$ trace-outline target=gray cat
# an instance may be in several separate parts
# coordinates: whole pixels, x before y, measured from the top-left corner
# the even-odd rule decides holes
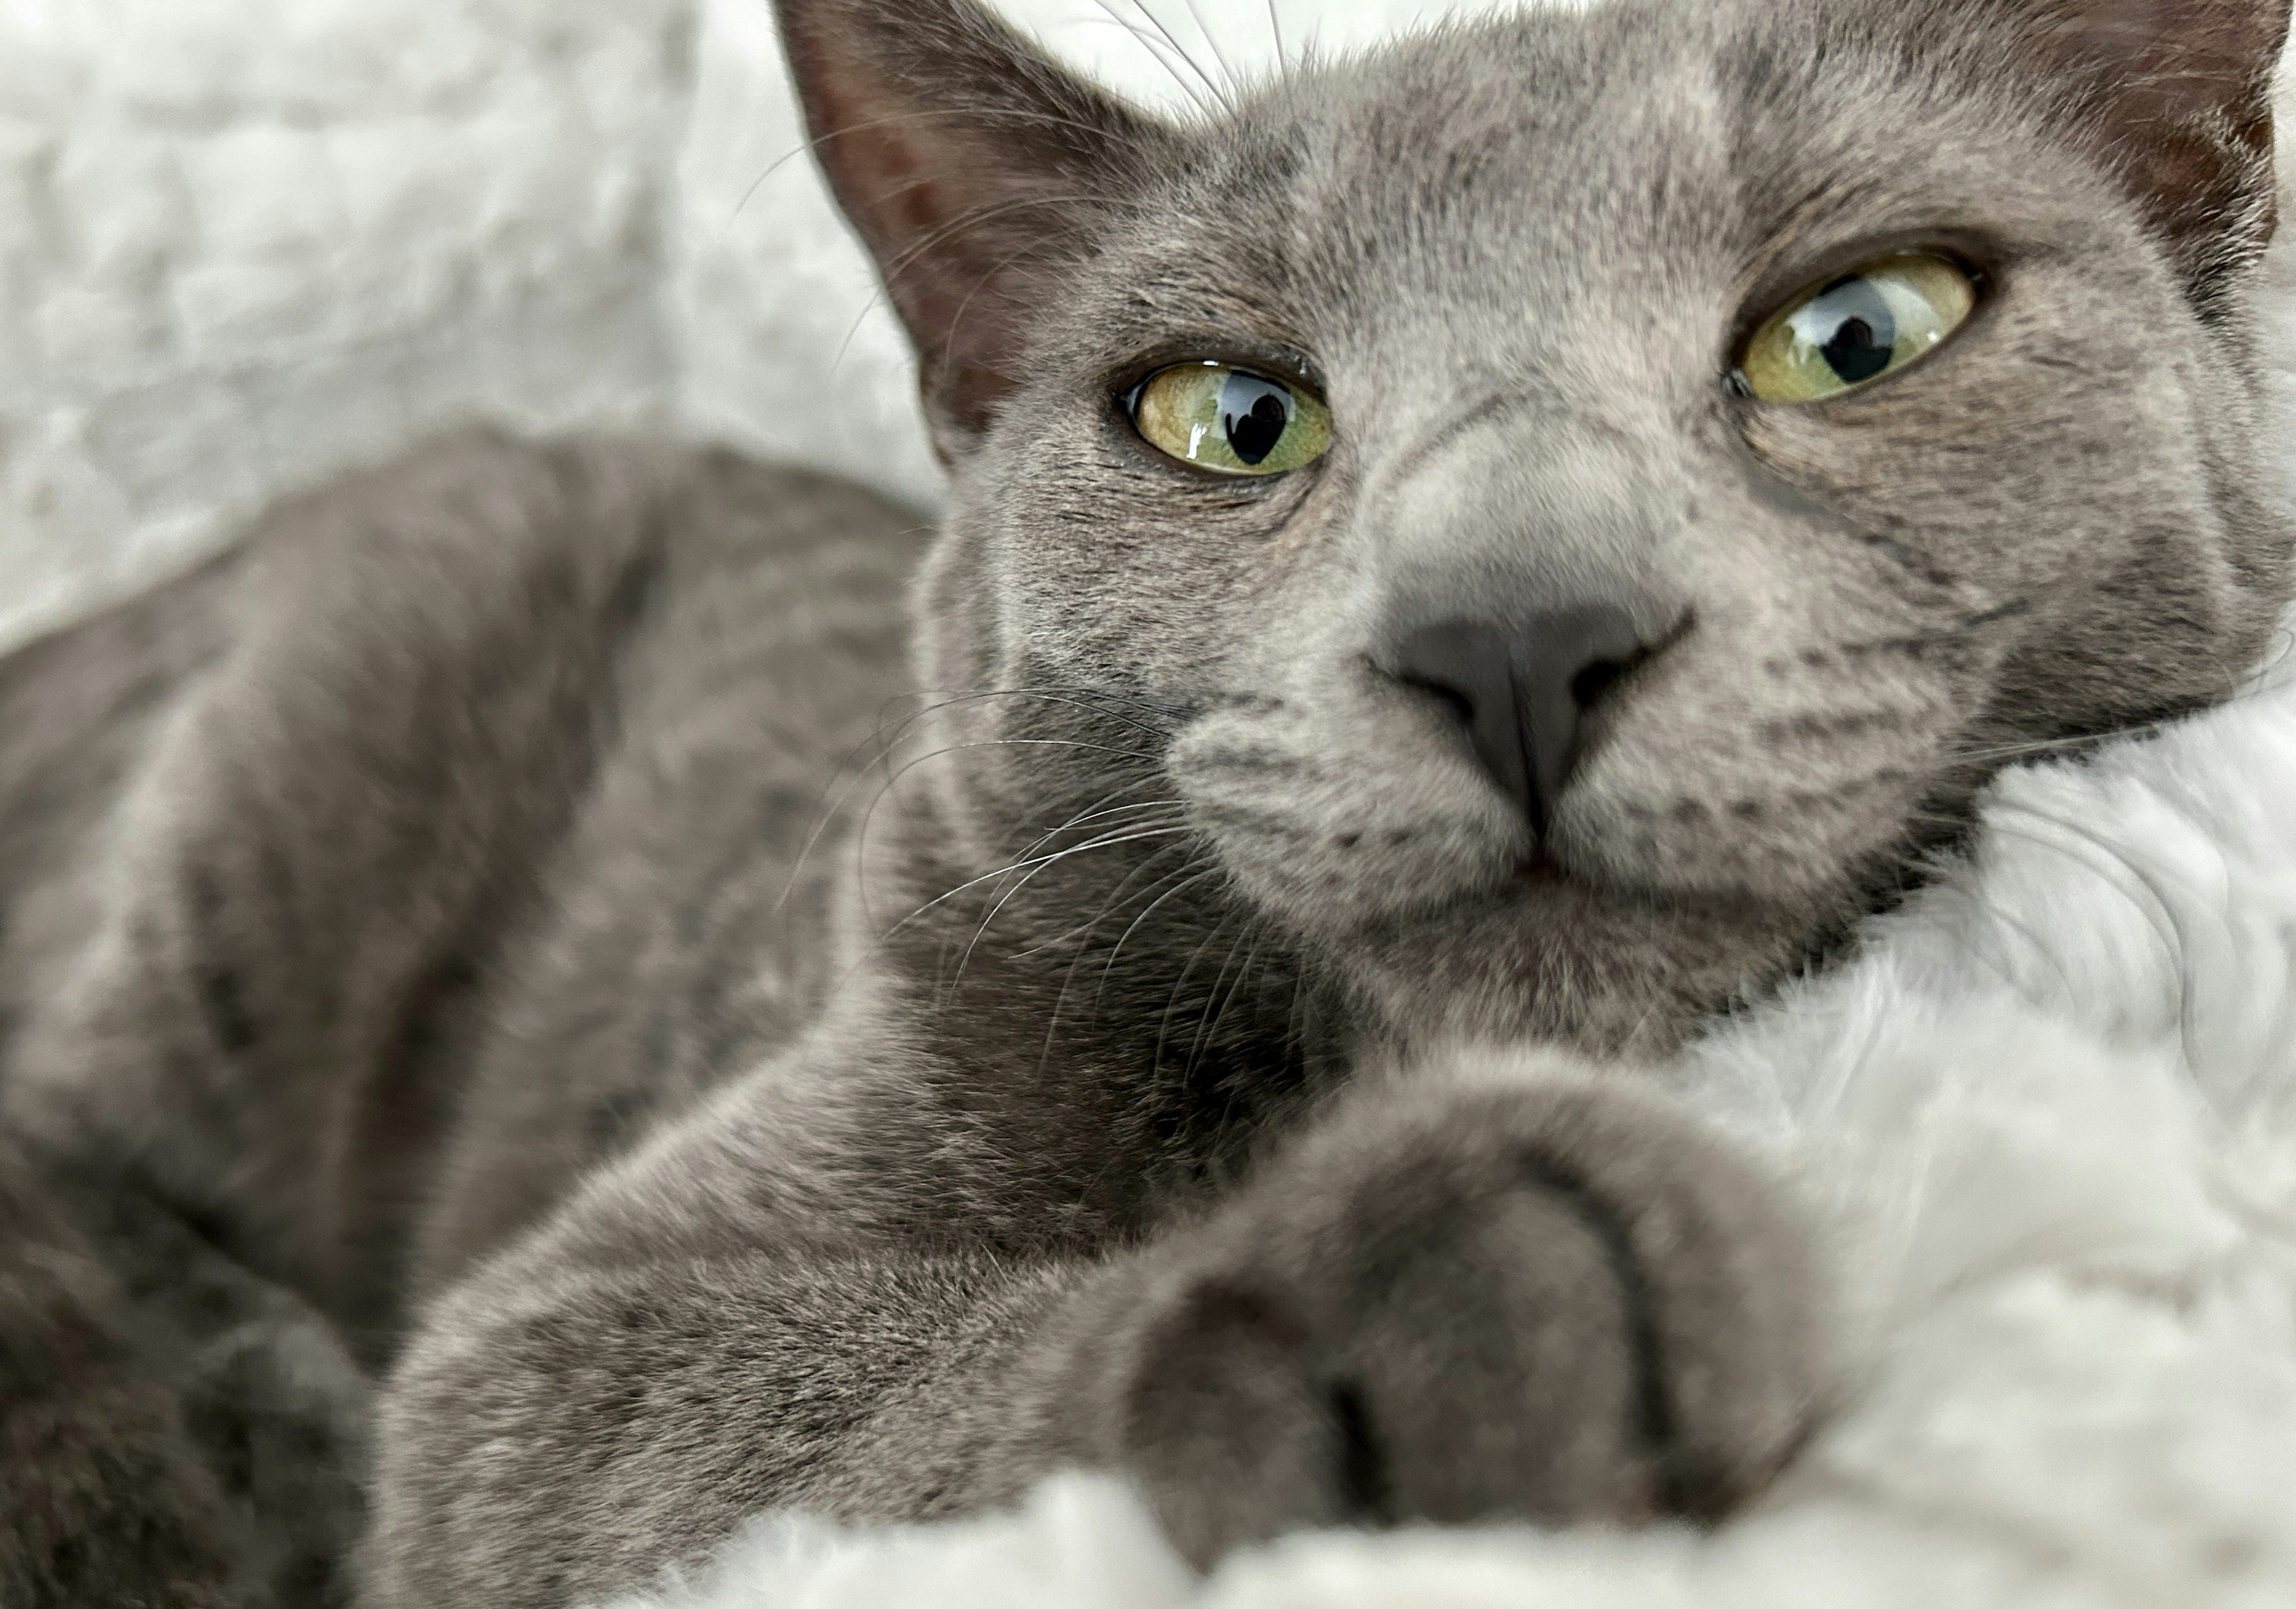
[[[888,1519],[973,1511],[1071,1462],[1128,1474],[1193,1558],[1308,1523],[1718,1515],[1761,1488],[1826,1408],[1831,1380],[1824,1239],[1781,1186],[1672,1106],[1655,1068],[1707,1016],[1829,955],[1964,828],[1974,789],[2007,759],[2165,718],[2226,694],[2287,597],[2291,527],[2267,500],[2251,288],[2274,222],[2267,94],[2288,0],[1651,0],[1447,27],[1359,61],[1308,64],[1181,128],[1078,82],[968,0],[779,0],[818,156],[916,343],[929,423],[955,484],[938,536],[857,489],[712,453],[465,435],[285,505],[201,572],[1,662],[0,1602],[554,1605],[639,1583],[775,1505]]]

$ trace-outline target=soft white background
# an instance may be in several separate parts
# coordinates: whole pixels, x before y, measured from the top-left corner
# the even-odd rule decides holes
[[[591,423],[664,427],[825,463],[925,503],[939,484],[912,416],[906,354],[800,144],[765,0],[0,0],[0,639],[182,561],[276,490],[474,414],[542,427]],[[1421,0],[1148,0],[1158,18],[1210,73],[1265,66],[1275,44],[1344,48],[1429,10]],[[1144,99],[1180,104],[1185,68],[1134,0],[1011,0],[1006,11],[1069,56]]]

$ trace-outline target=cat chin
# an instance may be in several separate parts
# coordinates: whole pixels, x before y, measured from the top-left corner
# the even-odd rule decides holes
[[[1603,852],[1607,841],[1557,838],[1546,848],[1482,818],[1424,820],[1408,837],[1349,833],[1335,843],[1295,829],[1284,836],[1228,816],[1210,837],[1237,894],[1322,961],[1322,970],[1365,1004],[1375,1030],[1412,1046],[1447,1036],[1552,1043],[1601,1055],[1663,1055],[1679,1046],[1700,1022],[1830,948],[1872,900],[1854,879],[1786,864],[1761,882],[1738,878],[1718,888],[1652,883]]]
[[[1370,923],[1318,947],[1349,989],[1367,1006],[1381,1037],[1406,1048],[1451,1038],[1554,1044],[1600,1057],[1656,1057],[1675,1051],[1703,1021],[1836,945],[1857,913],[1852,902],[1773,904],[1749,897],[1667,899],[1603,887],[1536,866],[1496,891],[1458,903]]]

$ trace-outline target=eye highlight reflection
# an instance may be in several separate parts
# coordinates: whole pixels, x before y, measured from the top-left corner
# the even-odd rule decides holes
[[[1976,287],[1968,272],[1940,256],[1908,253],[1877,259],[1801,293],[1759,328],[1742,354],[1738,373],[1747,392],[1767,402],[1812,402],[1869,384],[1926,354],[1966,321],[1975,306]]]
[[[1144,439],[1175,459],[1216,472],[1239,476],[1269,476],[1300,468],[1324,456],[1331,441],[1329,410],[1312,395],[1281,380],[1210,359],[1171,365],[1151,375],[1132,396],[1130,408],[1133,425]]]

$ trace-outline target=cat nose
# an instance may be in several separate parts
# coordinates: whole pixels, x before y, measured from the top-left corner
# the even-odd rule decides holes
[[[1608,603],[1588,603],[1531,615],[1510,625],[1461,619],[1417,628],[1400,641],[1390,670],[1399,680],[1424,688],[1453,705],[1466,725],[1476,753],[1496,784],[1517,801],[1542,837],[1575,763],[1583,718],[1614,681],[1649,651],[1627,611]]]

